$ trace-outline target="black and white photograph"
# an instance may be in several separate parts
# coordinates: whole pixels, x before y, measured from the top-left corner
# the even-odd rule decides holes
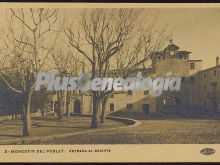
[[[148,144],[154,145],[175,144],[209,144],[199,149],[197,155],[213,155],[218,153],[217,149],[209,146],[220,144],[220,25],[220,6],[205,7],[177,5],[177,7],[140,4],[135,7],[109,6],[105,4],[98,6],[92,5],[77,7],[71,2],[64,7],[58,4],[51,6],[42,5],[38,7],[29,5],[18,6],[10,4],[6,6],[0,4],[0,146],[13,146],[4,153],[23,153],[15,146],[33,146],[51,145],[55,147],[65,145],[71,146],[100,145],[112,146],[135,145],[141,146]],[[76,152],[73,147],[67,152]],[[110,152],[107,146],[104,151],[98,152]],[[90,152],[90,150],[83,150],[79,152]],[[37,150],[29,151],[34,154]],[[61,153],[66,151],[56,151]]]

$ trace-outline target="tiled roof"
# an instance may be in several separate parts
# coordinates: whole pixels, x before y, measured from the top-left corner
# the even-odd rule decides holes
[[[166,50],[173,51],[171,50],[175,51],[179,49],[180,48],[176,45],[172,43],[168,45],[164,50],[165,52]]]

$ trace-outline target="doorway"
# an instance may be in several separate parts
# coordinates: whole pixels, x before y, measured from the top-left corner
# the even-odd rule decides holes
[[[143,104],[143,110],[144,114],[149,114],[150,109],[149,104]]]
[[[80,101],[79,100],[75,100],[74,103],[74,113],[80,113]]]
[[[114,110],[114,104],[112,102],[110,105],[110,111],[113,112]]]

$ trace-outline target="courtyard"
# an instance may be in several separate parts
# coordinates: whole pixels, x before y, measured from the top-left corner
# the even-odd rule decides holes
[[[0,144],[185,144],[211,144],[220,143],[220,120],[214,119],[185,118],[180,116],[172,115],[167,116],[151,116],[143,117],[133,116],[139,124],[137,125],[126,125],[125,123],[108,119],[100,128],[94,129],[90,128],[91,117],[75,116],[64,118],[61,122],[53,117],[39,118],[34,119],[32,123],[32,136],[28,138],[22,138],[22,124],[20,120],[16,120],[0,121]],[[114,114],[121,117],[124,115]],[[132,116],[127,115],[127,118]]]
[[[53,116],[48,116],[46,117],[39,117],[32,120],[32,128],[31,137],[22,137],[22,121],[20,120],[10,120],[0,121],[0,144],[11,144],[32,143],[32,141],[37,141],[41,143],[44,140],[51,140],[51,137],[63,137],[74,134],[79,134],[84,133],[90,131],[100,131],[104,129],[112,128],[116,128],[124,125],[123,123],[114,121],[112,120],[108,120],[97,129],[91,129],[90,127],[91,117],[77,116],[65,117],[64,119],[60,120],[57,119]]]
[[[138,126],[124,129],[110,130],[104,130],[100,132],[93,132],[86,134],[77,135],[55,140],[48,143],[53,144],[185,144],[183,143],[190,144],[188,143],[195,144],[209,144],[220,143],[220,120],[192,119],[167,119],[165,120],[151,120],[141,121],[141,124]]]

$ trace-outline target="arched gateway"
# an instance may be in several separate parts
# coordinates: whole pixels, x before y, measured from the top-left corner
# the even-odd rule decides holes
[[[75,101],[74,99],[74,106],[73,104],[74,111],[73,109],[74,113],[80,113],[81,112],[80,107],[80,101],[76,99]]]

